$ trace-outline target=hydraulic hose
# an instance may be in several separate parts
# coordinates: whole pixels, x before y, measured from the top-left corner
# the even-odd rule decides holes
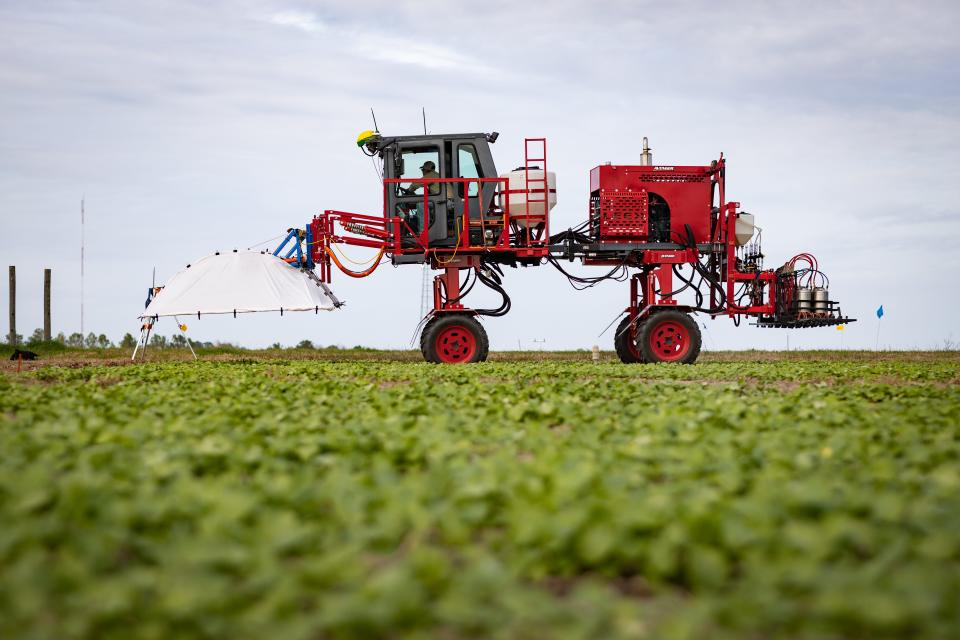
[[[468,274],[463,286],[458,296],[452,299],[445,297],[447,296],[446,285],[444,284],[442,278],[440,281],[444,291],[445,301],[449,304],[457,303],[469,293],[477,282],[476,270],[473,271],[475,276],[471,281]]]
[[[341,262],[331,246],[326,246],[325,250],[332,260],[345,275],[355,278],[362,278],[370,275],[377,269],[385,252],[385,248],[381,248],[372,265],[368,268],[362,271],[353,271],[345,267]]]
[[[499,278],[495,272],[491,272],[492,277],[489,277],[479,270],[477,270],[476,277],[479,281],[489,288],[499,293],[502,297],[502,302],[499,308],[493,309],[478,309],[474,310],[476,314],[481,315],[495,317],[506,315],[509,311],[512,305],[509,297],[505,290],[500,286]]]

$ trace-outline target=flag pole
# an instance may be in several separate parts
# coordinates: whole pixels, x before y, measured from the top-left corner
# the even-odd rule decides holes
[[[878,351],[879,339],[880,330],[883,314],[884,316],[883,304],[876,310],[877,326],[875,342],[875,351]]]

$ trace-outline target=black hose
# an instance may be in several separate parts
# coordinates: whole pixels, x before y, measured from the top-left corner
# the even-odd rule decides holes
[[[499,283],[478,270],[475,277],[483,284],[489,288],[499,293],[502,297],[502,303],[497,309],[475,309],[474,312],[478,315],[497,317],[505,315],[508,313],[512,305],[509,296]],[[496,273],[490,272],[495,277]]]
[[[679,268],[676,268],[675,272],[678,278],[688,286],[693,287],[696,298],[696,305],[693,309],[700,311],[708,311],[702,308],[703,302],[703,295],[700,289],[701,284],[702,286],[703,278],[701,274],[701,280],[695,286],[693,283],[693,274],[689,281],[683,276]],[[698,274],[700,273],[693,270]]]
[[[587,244],[592,240],[589,236],[576,229],[569,229],[550,236],[549,240],[549,244],[558,244],[565,241],[572,240],[581,244]]]
[[[696,249],[697,247],[696,242],[692,228],[688,223],[684,225],[687,236],[688,242],[687,247],[691,249]]]
[[[680,288],[665,294],[656,289],[655,293],[662,298],[667,298],[672,297],[684,291],[691,286],[689,283],[685,283],[683,287]],[[673,273],[679,277],[679,266],[675,264],[672,268]]]
[[[606,280],[623,281],[630,275],[625,264],[621,264],[616,266],[609,272],[601,276],[587,277],[576,276],[565,271],[556,259],[548,256],[546,260],[551,264],[566,277],[574,289],[581,290],[592,287]]]
[[[452,299],[446,298],[447,293],[446,290],[446,286],[441,278],[441,283],[444,290],[444,295],[448,304],[457,303],[469,293],[477,282],[476,274],[476,270],[473,271],[475,277],[471,281],[469,272],[460,293],[456,298]]]

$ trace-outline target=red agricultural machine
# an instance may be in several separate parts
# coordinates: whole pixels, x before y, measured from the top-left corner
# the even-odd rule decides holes
[[[591,170],[585,221],[577,227],[551,234],[550,211],[556,203],[556,177],[548,170],[546,138],[525,139],[523,165],[498,175],[489,147],[499,135],[481,133],[387,137],[367,130],[358,139],[358,147],[374,159],[383,181],[383,209],[381,215],[364,215],[328,209],[302,229],[292,229],[274,254],[316,275],[320,283],[330,283],[334,265],[349,277],[365,278],[388,258],[394,265],[426,263],[439,272],[433,282],[433,308],[421,322],[421,350],[427,362],[464,363],[486,360],[489,340],[477,316],[502,316],[510,310],[510,299],[503,286],[503,267],[554,266],[579,290],[607,280],[629,281],[629,297],[613,341],[622,362],[695,362],[701,347],[701,333],[691,314],[728,315],[738,324],[743,316],[755,318],[758,327],[796,328],[819,327],[852,322],[829,297],[829,284],[812,254],[799,254],[777,269],[764,269],[759,234],[751,214],[740,211],[738,202],[726,201],[724,157],[703,166],[655,166],[645,137],[640,165],[600,165]],[[337,250],[342,243],[378,251],[370,267],[359,271],[346,267]],[[503,302],[495,309],[467,307],[464,299],[477,283],[498,292]],[[562,263],[577,261],[604,269],[598,276],[584,277],[569,273]],[[684,292],[693,301],[683,304],[675,297]]]

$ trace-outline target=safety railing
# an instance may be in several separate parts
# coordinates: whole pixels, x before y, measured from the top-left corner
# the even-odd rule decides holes
[[[394,227],[392,251],[397,254],[426,253],[451,253],[492,249],[505,250],[510,248],[510,213],[509,198],[503,199],[502,208],[496,212],[482,210],[485,197],[485,185],[495,185],[495,196],[509,190],[509,179],[497,177],[483,178],[462,178],[388,178],[383,180],[384,189],[383,206],[384,223]],[[452,247],[447,240],[440,246],[430,244],[430,205],[445,206],[451,200],[462,203],[462,212],[454,224],[456,240]],[[414,229],[408,220],[389,209],[389,191],[403,185],[416,185],[416,189],[423,189],[422,195],[418,195],[420,208],[419,229]],[[471,221],[479,228],[480,242],[475,244],[471,239]],[[448,194],[444,198],[445,185],[455,186],[456,190],[452,197]],[[476,199],[480,206],[481,211],[471,211],[471,199]],[[476,184],[477,196],[470,196],[470,186]],[[487,229],[495,232],[495,237],[488,243]],[[440,192],[431,193],[432,185],[440,185]],[[414,240],[414,245],[409,245],[409,240]],[[411,199],[410,204],[417,202]]]

